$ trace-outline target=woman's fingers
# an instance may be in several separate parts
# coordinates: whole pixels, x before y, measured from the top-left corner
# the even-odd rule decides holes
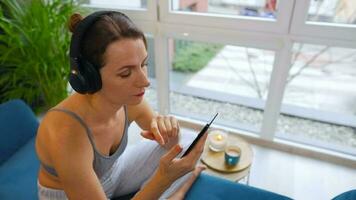
[[[154,134],[150,131],[143,130],[142,132],[141,130],[141,133],[142,137],[143,137],[150,140],[155,140],[155,138]]]
[[[168,141],[167,130],[166,126],[164,122],[164,117],[162,116],[158,116],[157,118],[157,122],[159,131],[165,142],[166,144]]]
[[[172,132],[174,137],[178,136],[179,132],[178,133],[179,129],[178,123],[177,119],[171,116],[172,117],[169,117],[172,127]]]
[[[165,145],[171,141],[175,141],[175,139],[179,134],[179,126],[178,122],[174,117],[170,116],[165,116],[159,115],[152,119],[151,126],[151,132],[153,133],[155,140],[157,140],[161,145]],[[146,138],[150,139],[147,133],[141,133],[142,136]]]
[[[172,137],[173,135],[172,130],[172,126],[171,121],[169,116],[166,116],[163,118],[166,129],[166,133],[168,137]]]
[[[194,163],[199,159],[204,149],[205,142],[207,138],[208,133],[205,133],[199,140],[196,145],[190,153],[188,154],[187,159],[191,159],[192,163],[194,160]]]
[[[156,118],[152,119],[151,126],[151,130],[153,134],[155,139],[156,139],[156,141],[162,145],[166,144],[165,143],[165,141],[161,134],[159,130],[159,126],[156,119],[154,119]]]
[[[182,147],[178,144],[177,144],[173,146],[166,154],[162,156],[161,160],[166,164],[170,163],[182,150]]]

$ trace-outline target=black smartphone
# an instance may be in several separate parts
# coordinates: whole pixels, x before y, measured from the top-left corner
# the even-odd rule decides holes
[[[217,117],[218,113],[216,113],[212,120],[211,119],[210,123],[207,123],[203,128],[195,139],[184,154],[180,157],[182,158],[188,154],[194,147],[201,137],[205,134],[212,123],[215,119]]]

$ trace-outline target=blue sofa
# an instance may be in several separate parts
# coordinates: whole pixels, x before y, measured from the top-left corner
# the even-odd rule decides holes
[[[35,143],[35,136],[39,123],[36,117],[30,108],[21,100],[14,100],[7,102],[0,105],[0,200],[15,199],[37,199],[37,175],[39,167],[39,162],[36,156],[34,145]]]
[[[37,175],[39,166],[39,162],[36,156],[35,149],[35,136],[39,123],[36,117],[30,108],[21,100],[11,100],[0,105],[0,196],[0,200],[30,200],[37,199]],[[211,176],[202,173],[192,186],[187,195],[186,199],[198,200],[202,199],[207,200],[215,200],[222,199],[226,200],[239,199],[281,200],[290,198],[274,193],[249,186],[231,182],[226,180]],[[355,199],[355,191],[351,191],[337,197],[337,200],[351,199]],[[115,199],[129,199],[133,194],[126,196]]]

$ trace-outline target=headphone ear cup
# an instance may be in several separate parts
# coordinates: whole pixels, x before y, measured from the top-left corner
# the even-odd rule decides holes
[[[82,75],[80,74],[78,74],[70,73],[69,78],[69,82],[72,88],[77,92],[81,94],[86,94],[88,90],[87,86],[86,81]]]
[[[85,75],[88,85],[88,93],[94,93],[100,90],[102,86],[102,82],[100,73],[90,62],[84,61],[82,62],[85,62],[85,70],[86,74]]]

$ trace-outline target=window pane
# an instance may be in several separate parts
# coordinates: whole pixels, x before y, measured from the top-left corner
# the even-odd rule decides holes
[[[146,89],[145,98],[150,105],[151,105],[153,109],[157,110],[158,106],[157,101],[156,84],[155,67],[155,59],[154,45],[154,41],[153,37],[146,35],[147,42],[148,60],[147,59],[148,67],[148,76],[151,84],[150,85],[148,89]]]
[[[228,15],[249,16],[256,17],[271,18],[275,19],[277,10],[277,0],[172,0],[172,10],[177,11],[196,12],[203,13],[207,13]]]
[[[131,1],[123,0],[114,0],[116,1],[110,0],[89,0],[89,3],[92,5],[107,6],[121,8],[137,9],[138,8],[147,8],[147,0],[129,0]]]
[[[155,80],[156,79],[155,70],[155,57],[154,42],[154,38],[150,36],[146,35],[147,44],[148,60],[147,58],[148,68],[148,75],[151,80]]]
[[[170,72],[170,106],[173,113],[202,120],[207,120],[216,112],[220,113],[217,123],[254,132],[259,132],[262,121],[264,105],[266,99],[270,76],[273,66],[274,52],[264,50],[228,45],[194,42],[183,40],[174,40],[169,40],[170,58],[172,68]]]
[[[308,15],[308,21],[321,22],[331,23],[352,24],[356,24],[356,1],[352,0],[311,0]]]
[[[284,115],[279,119],[278,126],[278,132],[283,136],[300,139],[307,143],[319,144],[325,147],[331,148],[336,145],[348,146],[350,148],[356,148],[356,71],[356,49],[352,49],[335,47],[296,43],[293,48],[292,66],[287,81],[287,85],[284,96],[282,112]]]

